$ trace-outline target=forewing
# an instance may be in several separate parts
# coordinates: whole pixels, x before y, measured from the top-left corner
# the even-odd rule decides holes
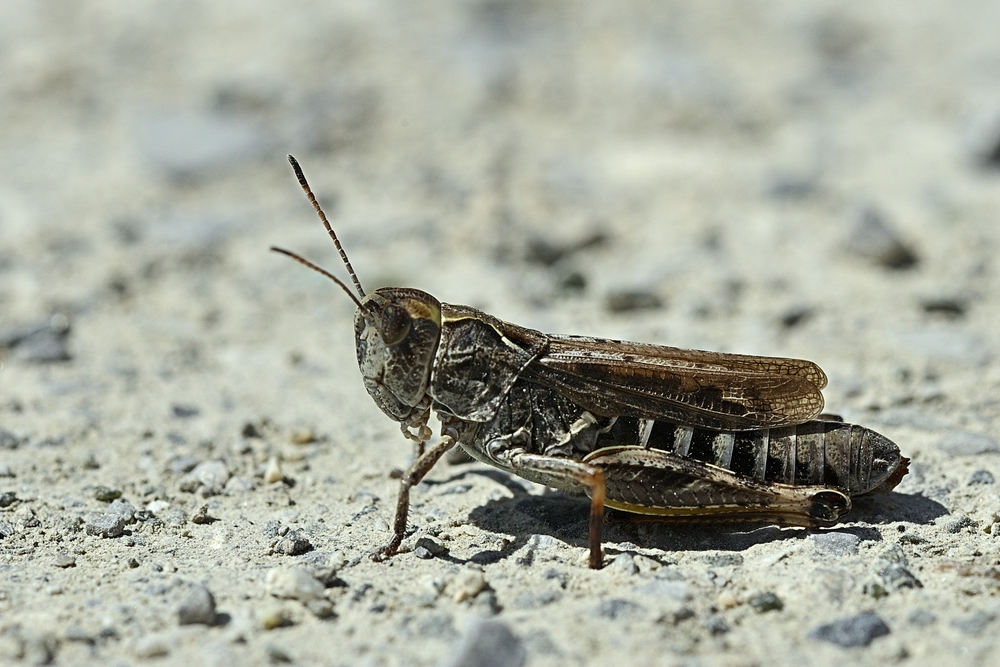
[[[570,336],[550,336],[548,350],[529,365],[521,377],[560,391],[593,412],[605,415],[620,415],[663,420],[690,426],[733,431],[780,427],[800,423],[816,416],[823,408],[821,389],[826,383],[826,375],[815,364],[802,360],[709,352],[627,342]]]

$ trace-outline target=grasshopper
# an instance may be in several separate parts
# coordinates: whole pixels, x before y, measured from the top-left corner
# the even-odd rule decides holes
[[[586,493],[591,499],[589,521],[589,566],[596,569],[602,566],[602,527],[605,507],[660,520],[687,522],[747,522],[811,528],[831,526],[850,510],[852,498],[891,491],[907,472],[908,462],[893,442],[872,430],[821,413],[826,375],[816,364],[803,360],[722,353],[586,337],[546,334],[503,321],[472,307],[444,303],[417,288],[387,287],[366,293],[295,158],[288,156],[295,175],[338,250],[358,295],[337,277],[288,250],[273,248],[335,281],[357,306],[354,319],[357,358],[365,387],[380,409],[399,424],[403,435],[416,443],[417,457],[401,478],[392,537],[372,558],[383,561],[397,552],[406,534],[410,491],[449,449],[458,446],[479,461],[549,487]],[[424,449],[433,434],[427,423],[433,410],[441,423],[440,440]]]

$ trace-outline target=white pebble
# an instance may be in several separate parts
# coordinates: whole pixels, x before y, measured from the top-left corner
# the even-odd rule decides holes
[[[268,571],[265,581],[268,593],[275,597],[289,599],[295,599],[304,602],[315,599],[325,598],[323,584],[313,577],[304,569],[300,567],[290,567],[284,568],[278,567]]]

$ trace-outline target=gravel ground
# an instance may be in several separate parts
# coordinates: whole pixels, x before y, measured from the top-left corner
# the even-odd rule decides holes
[[[80,0],[72,3],[7,2],[0,5],[0,565],[0,664],[597,665],[995,664],[1000,626],[1000,358],[1000,224],[1000,4],[971,2],[572,3],[505,0],[323,3]],[[605,570],[586,569],[586,500],[551,492],[475,463],[441,463],[413,494],[412,531],[396,559],[376,564],[365,556],[387,539],[397,485],[390,472],[408,465],[412,449],[366,395],[354,360],[351,304],[334,284],[266,250],[270,244],[293,248],[343,275],[337,256],[283,160],[297,154],[367,286],[406,284],[540,330],[813,359],[830,374],[827,408],[891,437],[914,463],[896,492],[858,504],[846,523],[827,531],[623,525],[607,529]]]

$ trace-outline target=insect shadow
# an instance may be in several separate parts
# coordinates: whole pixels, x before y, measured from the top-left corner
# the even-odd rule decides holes
[[[485,531],[515,535],[515,539],[503,548],[475,554],[468,560],[482,564],[496,562],[513,555],[529,543],[534,535],[547,535],[573,546],[586,547],[589,499],[559,491],[548,490],[541,495],[530,494],[517,480],[500,471],[485,469],[465,472],[487,477],[508,489],[513,497],[490,501],[473,509],[469,515],[470,522]],[[691,524],[635,520],[633,515],[622,512],[609,512],[606,545],[609,554],[633,549],[635,545],[672,551],[742,551],[756,544],[801,539],[816,531],[794,527],[762,526],[751,528],[739,523]],[[900,522],[928,524],[949,512],[943,505],[922,495],[890,492],[873,497],[857,499],[855,507],[857,522],[874,525],[839,526],[836,531],[854,534],[864,541],[882,541],[882,533],[877,524]]]

